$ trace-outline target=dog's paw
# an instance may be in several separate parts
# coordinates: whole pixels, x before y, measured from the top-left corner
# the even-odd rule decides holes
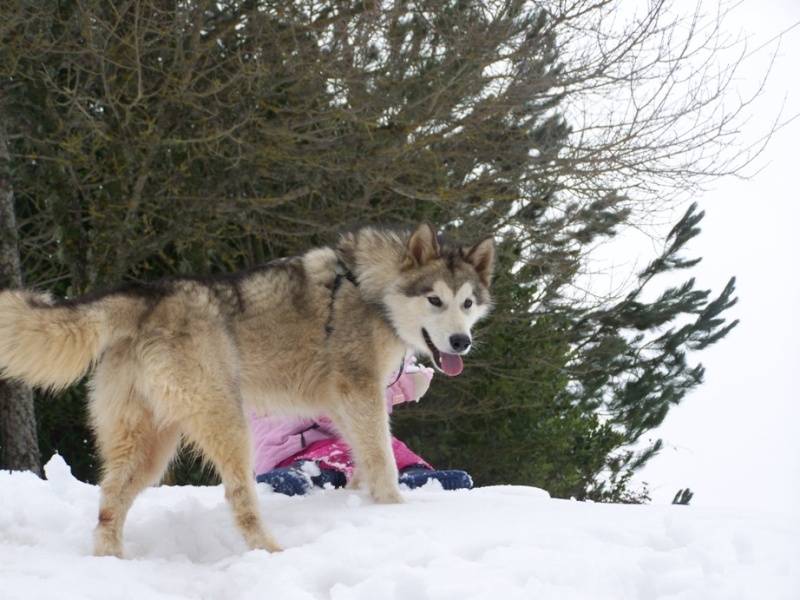
[[[270,553],[274,553],[283,552],[284,548],[279,544],[273,540],[268,541],[270,542],[257,546],[257,549],[265,550]]]
[[[404,504],[405,501],[397,488],[393,489],[387,489],[373,490],[371,495],[376,502],[383,504]]]

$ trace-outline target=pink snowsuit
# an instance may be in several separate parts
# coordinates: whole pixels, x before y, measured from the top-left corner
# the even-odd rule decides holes
[[[308,419],[287,419],[251,414],[251,428],[255,452],[255,474],[259,475],[280,467],[284,467],[298,461],[308,460],[315,461],[322,469],[333,469],[344,473],[348,481],[352,477],[354,466],[349,447],[341,438],[328,418]],[[405,365],[403,374],[386,389],[387,412],[392,413],[393,405],[401,402],[416,401],[424,394],[433,375],[433,369],[416,365],[412,356]],[[411,466],[422,466],[429,469],[433,469],[428,463],[414,453],[402,442],[393,437],[391,441],[398,470]]]

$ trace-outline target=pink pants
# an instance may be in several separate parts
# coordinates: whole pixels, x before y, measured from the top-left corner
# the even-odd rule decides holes
[[[308,460],[315,461],[322,469],[331,469],[343,472],[349,481],[353,475],[354,467],[354,462],[351,456],[350,450],[346,443],[340,439],[332,438],[317,441],[311,444],[301,452],[286,459],[276,466],[284,467],[298,461]],[[421,466],[433,470],[429,464],[410,450],[404,443],[392,437],[392,448],[398,470],[413,466]]]

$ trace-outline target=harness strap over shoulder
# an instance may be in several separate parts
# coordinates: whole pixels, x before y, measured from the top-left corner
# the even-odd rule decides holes
[[[333,330],[333,325],[332,325],[334,305],[336,296],[344,280],[348,281],[357,287],[359,284],[357,278],[341,259],[337,257],[339,272],[336,273],[331,288],[331,295],[329,305],[329,314],[328,321],[325,328],[328,337],[332,334]]]
[[[333,331],[333,327],[332,323],[335,298],[338,291],[341,287],[343,280],[347,280],[358,288],[359,283],[356,277],[343,261],[340,257],[336,257],[340,272],[336,273],[331,289],[331,296],[329,308],[329,317],[326,326],[326,336],[330,336]],[[399,380],[403,373],[405,364],[406,357],[404,352],[397,376],[387,387],[388,388],[395,384]]]

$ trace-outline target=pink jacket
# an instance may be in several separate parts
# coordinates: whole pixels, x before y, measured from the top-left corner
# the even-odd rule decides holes
[[[251,428],[255,452],[255,474],[261,474],[278,467],[285,466],[299,460],[312,460],[318,462],[322,468],[331,468],[343,471],[348,478],[352,475],[353,463],[349,450],[329,420],[323,417],[316,419],[284,419],[251,414]],[[418,401],[427,390],[433,375],[433,369],[417,365],[413,357],[407,361],[403,373],[386,391],[387,412],[391,413],[394,405],[401,402]],[[414,465],[421,465],[431,468],[424,460],[415,454],[396,438],[391,438],[398,469]]]

